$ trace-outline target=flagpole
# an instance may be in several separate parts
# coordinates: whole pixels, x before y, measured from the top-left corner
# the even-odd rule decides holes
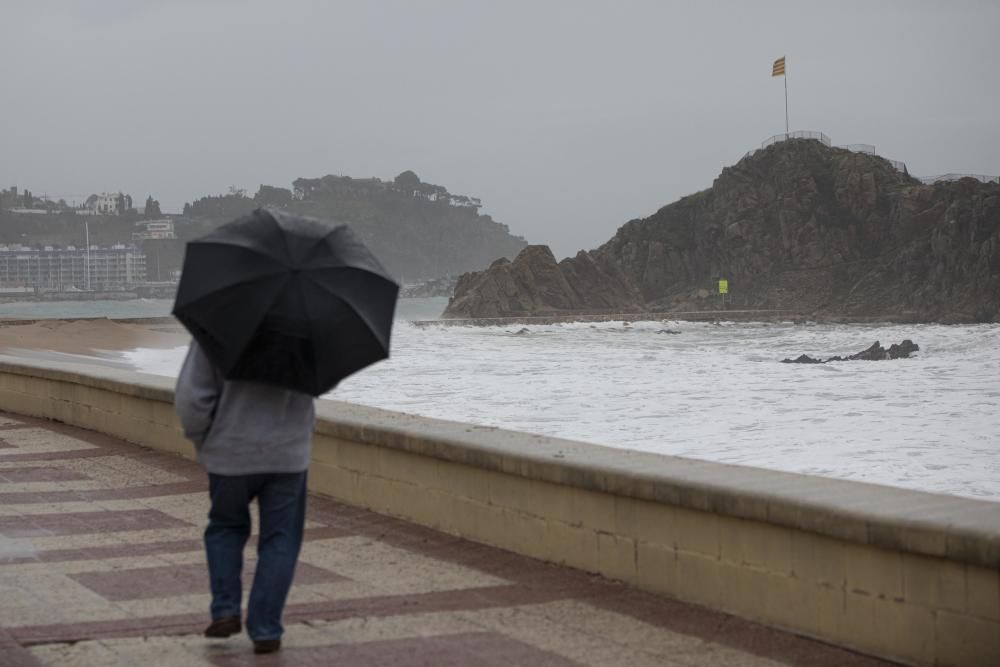
[[[786,136],[789,132],[789,123],[788,104],[787,81],[787,68],[783,76],[784,80],[785,94],[786,120]]]

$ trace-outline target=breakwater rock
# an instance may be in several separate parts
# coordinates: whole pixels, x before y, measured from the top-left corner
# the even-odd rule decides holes
[[[781,363],[793,363],[816,364],[838,361],[863,360],[874,361],[890,359],[907,358],[913,353],[919,350],[919,346],[908,339],[904,339],[900,344],[893,344],[887,349],[883,348],[878,340],[864,351],[845,357],[836,356],[821,360],[804,354],[794,359],[783,359]]]
[[[595,263],[587,254],[582,252],[572,266],[565,266],[566,262],[557,263],[549,247],[540,245],[529,245],[512,261],[505,258],[497,259],[486,271],[463,274],[459,279],[446,313],[448,317],[492,318],[529,315],[544,316],[570,312],[584,313],[611,310],[622,312],[635,312],[639,310],[640,298],[610,266],[610,273]]]
[[[444,316],[466,318],[646,311],[686,311],[719,308],[718,278],[728,279],[730,307],[745,309],[785,309],[816,319],[959,322],[1000,321],[1000,186],[970,179],[924,185],[881,157],[828,147],[811,139],[779,142],[723,169],[711,188],[680,199],[648,217],[627,222],[603,246],[557,262],[546,246],[528,246],[513,261],[497,260],[486,270],[461,276]]]

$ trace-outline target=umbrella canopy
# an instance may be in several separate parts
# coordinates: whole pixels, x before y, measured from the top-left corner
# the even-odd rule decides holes
[[[333,388],[341,379],[388,356],[392,323],[399,287],[368,249],[346,225],[336,225],[271,209],[260,209],[188,243],[173,312],[227,378],[264,382],[318,396]]]

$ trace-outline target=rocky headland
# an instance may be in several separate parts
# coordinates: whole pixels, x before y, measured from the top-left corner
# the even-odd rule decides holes
[[[497,259],[487,270],[461,275],[444,317],[481,318],[707,310],[719,308],[718,278],[729,280],[728,308],[793,311],[817,320],[877,320],[919,322],[1000,322],[1000,186],[969,179],[925,185],[878,156],[827,147],[815,140],[793,139],[763,149],[724,169],[710,188],[669,204],[647,218],[629,221],[604,245],[558,262],[547,246],[528,246],[513,260]]]

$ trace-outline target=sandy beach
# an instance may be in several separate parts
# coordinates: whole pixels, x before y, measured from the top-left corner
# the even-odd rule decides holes
[[[118,360],[118,352],[139,348],[172,348],[185,345],[190,336],[173,318],[156,318],[133,320],[112,320],[104,318],[81,319],[11,320],[0,320],[0,353],[26,357],[83,361],[113,365],[131,365]]]

